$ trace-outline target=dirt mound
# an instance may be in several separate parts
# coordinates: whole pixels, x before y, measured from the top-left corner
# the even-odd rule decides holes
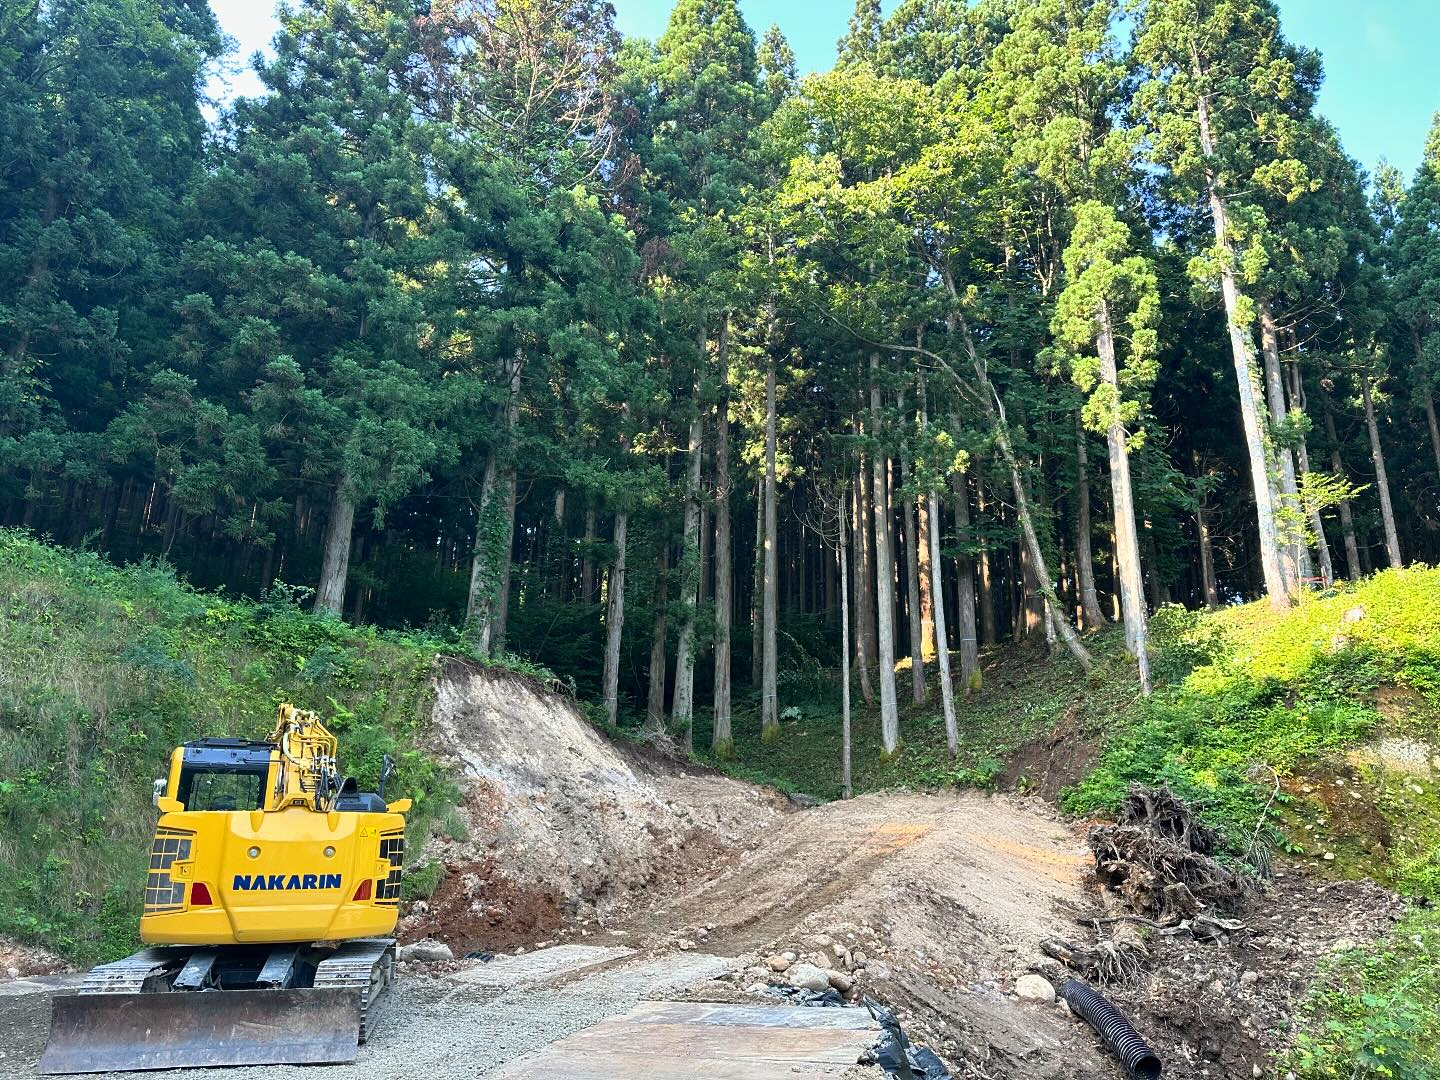
[[[638,890],[680,883],[751,840],[786,811],[785,800],[776,794],[608,741],[587,722],[573,702],[521,678],[451,662],[441,673],[429,736],[437,753],[452,763],[461,779],[461,840],[448,835],[433,836],[410,865],[442,862],[446,875],[429,902],[414,906],[400,928],[404,941],[432,935],[458,951],[508,948],[544,937],[562,923],[585,917],[608,918],[625,907]]]
[[[689,940],[707,951],[737,957],[737,968],[728,979],[734,989],[788,981],[790,965],[834,971],[852,996],[872,994],[898,1009],[909,1035],[934,1047],[948,1063],[973,1062],[986,1076],[1060,1079],[1107,1075],[1105,1062],[1059,1008],[1017,1001],[1013,987],[1046,938],[1073,925],[1072,911],[1088,904],[1086,878],[1090,862],[1081,838],[1037,801],[969,792],[957,795],[872,795],[795,814],[758,846],[708,880],[635,915],[623,925],[656,950]]]

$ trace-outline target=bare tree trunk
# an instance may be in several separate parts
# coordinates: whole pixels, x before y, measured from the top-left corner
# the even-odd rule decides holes
[[[877,452],[872,457],[876,604],[877,626],[877,657],[881,712],[882,747],[887,755],[895,753],[899,746],[898,705],[895,685],[894,636],[894,572],[891,559],[884,456]],[[875,428],[874,433],[878,438],[881,412],[880,391],[876,380],[879,364],[879,353],[872,353],[870,360],[870,391],[871,421]]]
[[[769,743],[778,738],[780,732],[778,710],[778,656],[777,652],[778,590],[776,432],[776,372],[773,357],[767,363],[766,384],[765,478],[764,501],[764,560],[762,707],[762,742]]]
[[[988,539],[981,539],[978,567],[980,629],[981,641],[987,647],[995,646],[998,639],[994,605],[990,543]],[[975,479],[976,485],[977,509],[983,518],[987,508],[984,482],[977,471]],[[968,497],[966,497],[966,521],[969,522]]]
[[[902,502],[902,524],[906,554],[907,609],[910,639],[912,698],[917,705],[926,701],[926,690],[924,660],[924,639],[921,621],[919,563],[917,544],[920,540],[916,522],[916,514],[919,500],[906,496]],[[902,456],[901,463],[902,487],[910,482],[908,461]]]
[[[938,497],[932,490],[928,497],[928,530],[932,565],[935,569],[938,587],[935,591],[935,612],[937,655],[942,697],[942,705],[946,731],[948,756],[952,762],[958,753],[958,730],[947,640],[943,588],[943,563],[938,525],[939,517]]]
[[[1328,589],[1334,584],[1335,573],[1322,516],[1318,508],[1310,508],[1308,512],[1311,531],[1314,535],[1323,586]],[[1289,401],[1291,411],[1304,414],[1306,410],[1306,400],[1298,361],[1291,365],[1289,383]],[[1302,481],[1311,471],[1307,440],[1301,439],[1296,451],[1297,463]]]
[[[925,500],[917,500],[918,520],[918,533],[921,539],[918,545],[918,572],[920,597],[921,651],[923,656],[934,656],[936,652],[934,614],[934,589],[929,545],[923,541],[928,534],[928,523],[929,519],[928,504]]]
[[[973,560],[966,550],[972,539],[968,487],[965,476],[958,473],[951,478],[957,534],[962,551],[957,561],[957,628],[962,691],[966,696],[980,689],[982,677],[978,661],[978,650],[976,638],[976,602]]]
[[[1085,630],[1096,630],[1107,624],[1099,604],[1093,565],[1090,483],[1088,473],[1088,457],[1087,436],[1081,415],[1077,412],[1076,418],[1077,474],[1076,501],[1077,505],[1076,524],[1076,560],[1080,597],[1080,607]]]
[[[582,604],[591,604],[595,602],[595,574],[593,548],[597,535],[597,511],[592,501],[587,506],[583,542],[584,546],[581,562],[581,586]]]
[[[1148,649],[1148,628],[1143,596],[1142,574],[1125,428],[1116,414],[1106,431],[1107,438],[1123,621],[1127,648],[1137,662],[1142,693],[1149,696],[1151,689]],[[1097,347],[1102,378],[1119,400],[1118,377],[1112,324],[1107,302],[1101,299],[1097,309]]]
[[[568,568],[569,564],[566,549],[565,522],[567,498],[567,490],[563,485],[556,489],[553,499],[551,527],[546,543],[546,590],[552,599],[563,600],[567,592]]]
[[[504,554],[500,569],[500,583],[495,607],[492,617],[492,626],[490,648],[495,655],[504,654],[505,647],[513,570],[512,554],[516,517],[517,479],[513,467],[506,470],[503,481],[506,511],[505,522]]]
[[[1199,132],[1202,152],[1206,161],[1206,185],[1217,243],[1221,253],[1219,267],[1230,341],[1236,376],[1256,507],[1261,566],[1266,591],[1272,606],[1283,609],[1293,602],[1292,584],[1282,569],[1276,513],[1276,493],[1266,448],[1264,404],[1257,394],[1252,345],[1239,316],[1240,296],[1234,269],[1236,257],[1229,229],[1227,209],[1209,160],[1215,155],[1215,144],[1211,129],[1208,98],[1202,93],[1197,95]],[[1202,78],[1199,61],[1195,56],[1195,77]]]
[[[670,541],[668,537],[661,539],[655,590],[655,614],[652,626],[652,645],[648,672],[647,725],[654,731],[663,731],[665,718],[666,666],[666,643],[668,624],[669,557]]]
[[[1370,374],[1366,373],[1361,376],[1362,398],[1369,436],[1372,458],[1376,474],[1376,486],[1380,502],[1389,563],[1392,568],[1399,568],[1403,565],[1383,452],[1380,441],[1373,400]]]
[[[1362,575],[1362,569],[1357,541],[1351,504],[1349,499],[1341,499],[1338,508],[1341,520],[1342,538],[1346,554],[1347,574],[1351,580],[1359,580]],[[1342,458],[1332,410],[1327,395],[1321,394],[1328,441],[1330,445],[1332,472],[1338,478],[1344,479],[1347,475]]]
[[[1202,504],[1197,507],[1197,529],[1199,537],[1202,583],[1202,589],[1206,605],[1209,610],[1218,610],[1220,606],[1213,557],[1213,551],[1210,533],[1208,508]]]
[[[842,648],[841,654],[842,674],[842,788],[845,799],[853,796],[852,773],[852,745],[850,679],[850,646],[849,577],[847,527],[846,483],[841,483],[838,510],[838,552],[840,564],[840,581]]]
[[[715,594],[715,628],[712,751],[722,758],[732,757],[734,744],[731,729],[731,639],[733,595],[729,455],[729,408],[728,347],[730,318],[728,312],[721,323],[718,345],[720,399],[717,411],[715,449]]]
[[[615,513],[613,538],[615,560],[611,569],[607,589],[606,640],[603,674],[603,697],[609,725],[614,728],[618,717],[618,683],[624,614],[628,521],[628,512],[620,510]]]
[[[685,510],[680,581],[680,596],[683,612],[678,636],[671,720],[673,729],[682,733],[686,751],[693,749],[695,629],[699,582],[702,571],[700,552],[701,506],[701,471],[703,455],[703,410],[701,406],[704,361],[706,348],[706,330],[702,319],[698,344],[699,357],[693,393],[695,410],[689,429]]]
[[[1272,437],[1269,443],[1274,460],[1271,475],[1279,479],[1279,501],[1276,506],[1282,572],[1293,580],[1292,592],[1298,594],[1302,581],[1313,576],[1308,546],[1303,535],[1303,515],[1294,456],[1289,448],[1278,445]],[[1288,412],[1282,380],[1277,329],[1269,303],[1262,300],[1259,305],[1264,378],[1270,423],[1274,426],[1287,418]]]
[[[862,699],[867,706],[875,705],[875,695],[871,678],[871,660],[874,655],[875,639],[875,615],[874,610],[871,548],[870,501],[865,475],[866,463],[862,455],[859,473],[856,478],[855,521],[854,533],[857,553],[855,570],[858,624],[855,635],[855,651]]]
[[[752,564],[751,613],[752,617],[751,688],[759,688],[763,680],[763,630],[764,620],[763,607],[764,585],[764,480],[763,471],[756,488],[756,524]]]
[[[1042,549],[1039,543],[1019,466],[1010,441],[1008,425],[1003,406],[986,374],[981,373],[984,392],[989,395],[986,401],[987,411],[991,416],[998,447],[1009,472],[1025,548],[1037,579],[1040,592],[1046,603],[1046,615],[1067,649],[1086,672],[1093,670],[1094,661],[1067,618],[1061,613]]]
[[[335,486],[326,527],[320,579],[314,605],[316,611],[328,611],[339,617],[342,611],[346,592],[355,508],[353,492],[348,478],[342,478]]]

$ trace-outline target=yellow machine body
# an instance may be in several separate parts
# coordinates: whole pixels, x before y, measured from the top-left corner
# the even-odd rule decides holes
[[[336,740],[315,714],[282,705],[269,740],[202,739],[174,749],[166,776],[156,781],[155,802],[160,814],[151,851],[140,932],[147,949],[92,970],[75,994],[54,999],[51,1036],[36,1071],[44,1075],[155,1069],[290,1063],[334,1064],[352,1061],[393,978],[407,799],[386,803],[382,794],[391,766],[387,757],[378,792],[363,792],[336,771]]]
[[[152,850],[139,936],[146,944],[221,945],[337,940],[390,935],[397,922],[407,800],[380,806],[371,796],[367,809],[348,809],[334,777],[336,739],[315,716],[283,706],[275,733],[266,745],[219,739],[175,748],[158,804],[161,810]]]

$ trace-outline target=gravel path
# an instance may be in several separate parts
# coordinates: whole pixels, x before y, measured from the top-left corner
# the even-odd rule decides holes
[[[278,1066],[151,1072],[143,1076],[162,1080],[328,1080],[373,1080],[377,1077],[440,1080],[450,1077],[481,1077],[556,1040],[630,1010],[636,1003],[702,983],[734,967],[732,960],[694,953],[671,957],[644,959],[615,968],[603,966],[593,975],[568,976],[558,971],[549,986],[523,985],[508,990],[464,980],[465,969],[443,979],[402,978],[379,1015],[374,1033],[351,1066]],[[0,1075],[31,1075],[48,1033],[50,993],[0,996]]]

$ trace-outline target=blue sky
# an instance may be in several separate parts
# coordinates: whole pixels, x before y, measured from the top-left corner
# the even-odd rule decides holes
[[[1383,156],[1410,177],[1418,163],[1432,116],[1440,107],[1440,80],[1435,73],[1440,50],[1440,0],[1280,0],[1284,30],[1291,39],[1321,51],[1328,72],[1320,107],[1338,128],[1348,151],[1369,170]],[[758,33],[777,21],[793,45],[802,71],[826,70],[833,61],[835,42],[846,28],[854,0],[741,0],[742,11]],[[267,43],[275,28],[269,0],[210,0],[223,28],[237,40],[236,69],[211,90],[219,96],[257,92],[259,85],[242,61]],[[614,0],[620,29],[628,35],[658,36],[664,28],[673,0]],[[887,11],[897,1],[886,0]]]

